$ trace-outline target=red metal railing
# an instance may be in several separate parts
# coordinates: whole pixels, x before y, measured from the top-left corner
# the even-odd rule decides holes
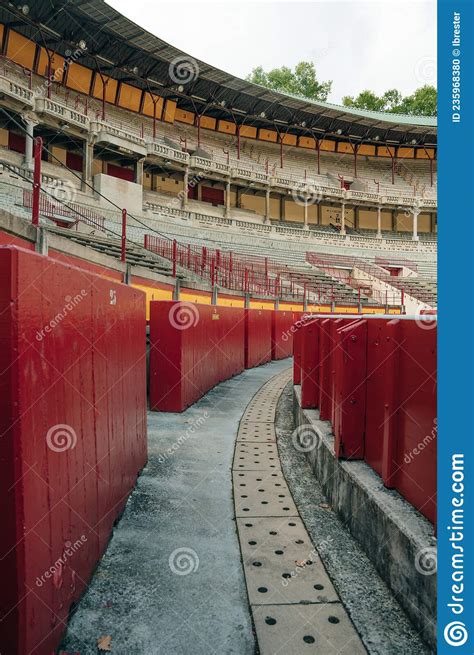
[[[68,202],[64,204],[60,201],[54,202],[49,195],[41,191],[38,195],[38,209],[39,213],[51,219],[56,221],[62,217],[68,218],[74,221],[73,225],[77,225],[78,222],[83,222],[93,227],[103,230],[105,229],[105,218],[88,208],[73,202]],[[23,207],[34,210],[34,190],[23,189]],[[38,224],[34,222],[36,210],[32,212],[33,214],[33,224]]]

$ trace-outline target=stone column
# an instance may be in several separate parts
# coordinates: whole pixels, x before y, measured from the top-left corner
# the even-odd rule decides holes
[[[33,158],[34,152],[33,153],[34,137],[34,128],[39,122],[36,116],[28,114],[24,114],[22,118],[25,124],[26,133],[25,140],[25,153],[23,165],[27,170],[33,170],[34,166]]]
[[[230,179],[226,182],[225,201],[225,217],[229,217],[230,213],[231,203],[231,183]]]
[[[342,235],[346,235],[345,222],[345,203],[343,202],[341,206],[341,229],[340,234]]]
[[[377,208],[377,238],[382,238],[381,221],[381,213],[382,209],[380,205]]]
[[[265,193],[265,214],[264,219],[265,223],[270,223],[270,189],[267,189]]]
[[[317,224],[320,225],[322,224],[322,207],[321,202],[320,200],[317,204]]]
[[[83,144],[83,166],[82,177],[81,190],[85,192],[89,189],[93,186],[93,171],[94,149],[93,141],[85,140]]]
[[[285,221],[285,195],[281,195],[280,198],[280,221]]]
[[[359,206],[357,205],[355,206],[354,207],[354,227],[357,231],[359,228]]]
[[[412,240],[417,241],[419,240],[418,231],[418,217],[420,212],[418,208],[414,208],[413,211],[413,233]]]
[[[137,160],[135,168],[135,182],[143,186],[144,168],[144,162],[145,158],[142,158]]]
[[[308,198],[309,197],[305,196],[304,209],[304,229],[307,230],[309,229],[308,222]]]
[[[188,196],[189,174],[189,168],[190,167],[186,166],[184,171],[183,184],[183,192],[181,202],[181,208],[184,209],[187,207],[188,201]]]

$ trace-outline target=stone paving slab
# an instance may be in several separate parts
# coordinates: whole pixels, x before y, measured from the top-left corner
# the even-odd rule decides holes
[[[278,605],[252,606],[253,616],[261,655],[365,655],[366,651],[355,629],[342,605],[338,603],[332,604],[302,605]]]

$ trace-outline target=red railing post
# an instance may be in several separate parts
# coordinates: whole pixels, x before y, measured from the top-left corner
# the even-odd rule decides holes
[[[176,277],[177,259],[177,242],[175,238],[172,243],[172,277]]]
[[[41,137],[37,137],[34,141],[34,170],[33,181],[32,204],[32,225],[39,226],[40,197],[41,183],[41,159],[43,142]]]
[[[122,223],[121,246],[121,262],[125,264],[126,258],[126,235],[127,213],[127,209],[122,209]]]

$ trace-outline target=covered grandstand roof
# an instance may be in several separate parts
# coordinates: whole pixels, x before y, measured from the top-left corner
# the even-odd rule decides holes
[[[26,12],[4,0],[0,0],[0,21],[39,43],[66,56],[72,45],[84,40],[87,49],[80,59],[81,63],[123,81],[177,100],[180,108],[220,118],[226,118],[260,127],[273,126],[281,130],[316,136],[322,135],[359,141],[426,146],[436,145],[436,118],[411,116],[353,109],[276,92],[236,77],[198,60],[165,42],[129,20],[102,0],[36,0],[30,3]],[[178,60],[191,62],[198,72],[189,83],[181,85],[170,78],[170,66]]]

